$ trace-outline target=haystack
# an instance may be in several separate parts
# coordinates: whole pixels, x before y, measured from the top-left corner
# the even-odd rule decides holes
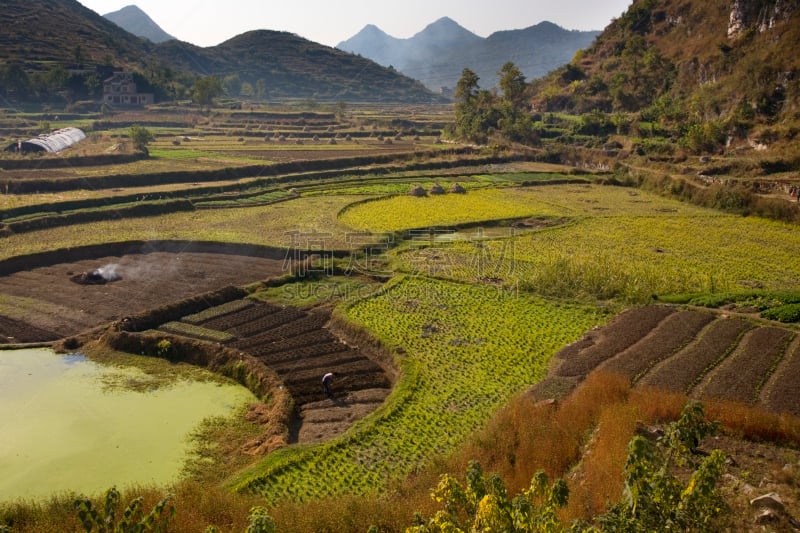
[[[427,195],[427,192],[422,186],[416,185],[410,190],[409,195],[416,197],[423,197]]]

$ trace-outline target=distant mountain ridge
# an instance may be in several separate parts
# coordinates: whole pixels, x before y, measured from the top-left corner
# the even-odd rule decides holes
[[[135,5],[129,5],[117,11],[104,14],[103,17],[113,22],[130,33],[148,40],[154,43],[159,43],[171,40],[175,40],[175,38],[166,32],[157,24],[143,11]]]
[[[448,17],[442,17],[408,39],[401,39],[390,36],[374,25],[367,25],[358,34],[338,44],[337,48],[367,57],[384,66],[391,66],[403,73],[420,81],[431,90],[438,90],[442,87],[454,87],[464,68],[469,68],[479,75],[482,87],[489,88],[497,85],[497,73],[505,62],[512,61],[519,67],[528,79],[539,78],[558,67],[569,62],[577,51],[589,46],[600,31],[569,31],[549,22],[545,22],[523,29],[496,32],[485,39],[467,30]]]

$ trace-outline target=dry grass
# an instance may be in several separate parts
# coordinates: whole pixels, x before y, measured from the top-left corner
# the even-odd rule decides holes
[[[745,439],[760,442],[767,442],[796,447],[800,446],[800,419],[786,414],[776,414],[757,407],[749,407],[739,403],[724,401],[713,401],[706,404],[709,418],[720,421],[727,431],[733,435]]]
[[[611,374],[595,373],[590,376],[575,392],[559,404],[552,402],[536,402],[529,396],[523,395],[513,400],[492,421],[485,429],[474,437],[459,453],[456,459],[453,470],[463,472],[469,460],[476,460],[481,463],[486,471],[498,472],[503,478],[512,493],[528,487],[535,471],[544,470],[551,479],[563,476],[580,458],[582,449],[605,408],[623,401],[627,395],[629,386],[626,378]]]
[[[570,499],[565,515],[571,518],[582,518],[588,520],[595,516],[604,512],[608,503],[619,499],[623,486],[622,472],[627,458],[627,446],[634,433],[640,414],[636,406],[628,403],[614,403],[602,411],[596,431],[580,466],[569,479]]]

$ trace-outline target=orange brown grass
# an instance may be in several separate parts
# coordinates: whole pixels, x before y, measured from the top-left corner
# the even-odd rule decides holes
[[[566,515],[573,519],[580,518],[588,520],[604,511],[609,503],[618,500],[623,488],[622,474],[627,456],[627,446],[633,436],[641,415],[638,408],[633,403],[618,403],[606,407],[601,413],[596,431],[580,466],[570,481],[570,497]]]

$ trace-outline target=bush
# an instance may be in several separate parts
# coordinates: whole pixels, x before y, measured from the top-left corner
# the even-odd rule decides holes
[[[792,303],[769,309],[766,310],[761,313],[761,317],[772,320],[776,320],[785,323],[791,323],[800,321],[800,303]]]

